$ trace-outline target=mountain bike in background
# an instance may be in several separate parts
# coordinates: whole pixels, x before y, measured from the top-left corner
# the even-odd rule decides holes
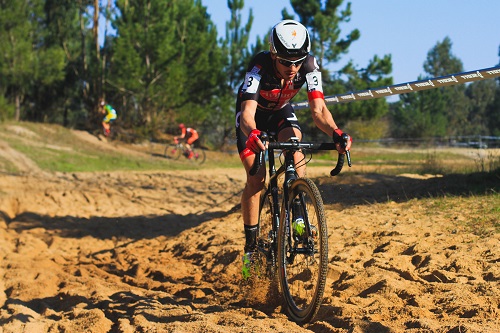
[[[187,159],[192,161],[197,164],[203,164],[206,159],[206,153],[204,149],[200,148],[195,148],[192,144],[190,151],[186,146],[184,142],[180,140],[175,140],[173,143],[169,144],[165,147],[164,154],[166,158],[177,160],[182,156],[183,156]]]

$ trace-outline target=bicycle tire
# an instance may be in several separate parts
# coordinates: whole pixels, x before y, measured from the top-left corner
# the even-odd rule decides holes
[[[179,159],[182,153],[183,149],[178,145],[174,144],[170,144],[165,147],[164,154],[165,158],[172,159],[176,160]]]
[[[328,241],[327,226],[322,199],[319,190],[311,180],[306,178],[300,178],[293,181],[289,188],[289,199],[282,211],[278,239],[278,271],[280,285],[285,305],[285,310],[290,319],[299,324],[303,324],[311,321],[317,313],[321,305],[325,288],[328,268]],[[290,227],[290,222],[284,218],[292,215],[292,206],[295,198],[301,198],[302,213],[306,224],[309,223],[313,227],[305,227],[305,233],[301,237],[300,242]]]
[[[192,148],[192,150],[194,154],[192,159],[195,163],[200,164],[200,165],[204,163],[206,159],[206,155],[205,150],[204,150],[200,148]]]

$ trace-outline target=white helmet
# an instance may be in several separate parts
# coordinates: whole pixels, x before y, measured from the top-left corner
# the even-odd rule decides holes
[[[305,26],[294,20],[283,20],[274,26],[270,34],[269,41],[271,48],[271,52],[278,55],[286,58],[295,57],[302,57],[308,54],[310,50],[310,39],[309,34]]]

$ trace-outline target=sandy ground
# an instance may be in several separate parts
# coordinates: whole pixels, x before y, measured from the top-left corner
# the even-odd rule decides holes
[[[466,183],[465,178],[419,177],[413,175],[383,176],[372,173],[360,174],[347,172],[337,180],[327,177],[325,168],[310,168],[309,175],[318,185],[326,203],[329,234],[329,272],[323,304],[314,322],[298,327],[281,312],[281,302],[261,284],[247,285],[240,279],[241,257],[244,242],[239,201],[245,178],[241,169],[207,169],[200,171],[153,172],[73,173],[49,174],[27,167],[30,173],[10,174],[0,173],[0,333],[15,332],[246,332],[356,332],[375,333],[398,332],[500,332],[500,235],[494,232],[476,233],[465,227],[467,221],[476,218],[468,213],[468,200],[457,200],[453,207],[445,206],[437,214],[434,207],[444,201],[438,194],[453,191]],[[15,159],[19,164],[27,166],[30,162],[16,152]],[[0,150],[6,154],[9,148],[4,145]]]

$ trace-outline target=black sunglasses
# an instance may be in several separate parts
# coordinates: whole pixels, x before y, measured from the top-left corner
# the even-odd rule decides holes
[[[296,60],[291,60],[277,56],[276,57],[279,63],[287,67],[291,67],[293,65],[297,67],[301,65],[305,60],[307,56],[308,55]]]

